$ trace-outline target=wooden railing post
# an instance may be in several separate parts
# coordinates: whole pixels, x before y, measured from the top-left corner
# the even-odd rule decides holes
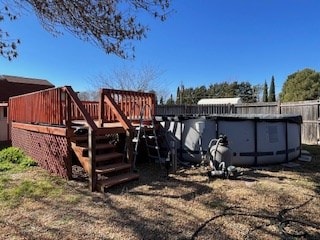
[[[100,127],[103,127],[104,121],[105,109],[104,98],[104,94],[102,89],[100,90],[99,101],[98,118],[98,122]]]
[[[134,151],[132,143],[133,135],[133,131],[130,129],[126,131],[126,144],[127,148],[126,151],[127,156],[126,156],[128,160],[128,164],[129,162],[133,168],[133,151]]]
[[[88,155],[90,163],[89,180],[89,186],[91,191],[96,191],[97,185],[96,163],[96,150],[95,152],[96,146],[96,133],[93,129],[89,128],[88,135]]]
[[[71,109],[71,102],[72,102],[70,97],[63,89],[61,92],[62,97],[61,95],[61,100],[64,101],[65,99],[65,123],[66,127],[68,130],[70,129],[72,124]]]
[[[67,131],[66,137],[67,141],[67,147],[68,151],[67,158],[68,158],[67,163],[67,173],[69,178],[73,177],[72,176],[72,156],[71,151],[72,153],[71,140],[71,136],[73,133],[72,127],[71,110],[71,101],[72,103],[70,96],[63,90],[65,89],[60,89],[60,106],[62,109],[62,102],[65,101],[65,124]],[[61,116],[60,116],[61,118],[63,117]]]

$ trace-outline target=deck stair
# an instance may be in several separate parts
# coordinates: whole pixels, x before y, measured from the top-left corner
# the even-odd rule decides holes
[[[96,136],[96,149],[95,153],[96,165],[95,174],[97,174],[97,190],[102,192],[106,189],[115,185],[125,183],[129,181],[139,179],[139,174],[132,172],[132,168],[131,164],[126,161],[124,154],[117,152],[115,146],[109,143],[106,136]],[[71,141],[71,145],[74,152],[86,172],[89,173],[91,168],[88,153],[88,135],[83,135],[79,136],[74,136]]]

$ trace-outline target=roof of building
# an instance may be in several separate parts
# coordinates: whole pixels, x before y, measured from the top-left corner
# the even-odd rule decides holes
[[[6,102],[8,101],[10,97],[17,96],[23,94],[39,91],[54,87],[54,85],[49,82],[49,81],[41,79],[29,78],[14,76],[2,75],[0,75],[0,102]]]
[[[242,103],[240,96],[235,98],[214,98],[200,99],[198,102],[199,105],[205,105],[226,104],[235,104]]]
[[[42,85],[53,87],[55,86],[47,80],[41,79],[30,78],[14,76],[4,75],[0,75],[0,80],[4,80],[8,82],[17,83],[29,84]]]

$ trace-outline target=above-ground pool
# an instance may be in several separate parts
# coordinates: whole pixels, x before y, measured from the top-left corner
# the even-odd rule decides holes
[[[224,115],[202,116],[167,116],[155,117],[160,123],[169,134],[171,142],[175,140],[180,160],[191,161],[201,162],[201,154],[208,152],[208,146],[211,139],[216,139],[220,134],[227,135],[229,142],[229,147],[233,153],[232,164],[236,166],[253,165],[261,165],[287,162],[296,158],[300,155],[301,147],[301,129],[302,117],[299,115],[269,115],[255,114],[253,115]]]

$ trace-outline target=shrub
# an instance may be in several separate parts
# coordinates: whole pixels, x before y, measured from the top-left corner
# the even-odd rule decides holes
[[[24,168],[37,165],[36,164],[36,162],[29,157],[25,155],[25,154],[21,149],[13,147],[9,147],[0,151],[0,171],[7,171],[16,168]]]
[[[9,148],[4,149],[0,151],[0,162],[8,162],[18,164],[20,164],[23,159],[24,157],[25,159],[25,155],[24,153],[21,149],[13,147],[9,147]]]

